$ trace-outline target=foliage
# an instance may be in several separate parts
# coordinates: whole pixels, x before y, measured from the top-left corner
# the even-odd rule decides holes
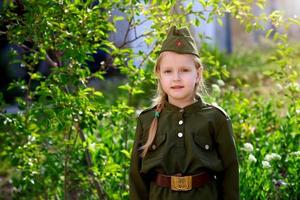
[[[299,112],[300,108],[298,74],[293,59],[296,55],[289,46],[286,34],[264,29],[264,23],[271,22],[276,29],[282,26],[287,30],[290,25],[300,23],[297,19],[284,19],[279,11],[275,11],[270,14],[254,15],[252,11],[253,5],[263,9],[265,1],[213,0],[209,1],[199,0],[204,10],[196,10],[191,3],[172,1],[110,1],[53,1],[30,1],[6,1],[1,9],[1,22],[6,25],[5,35],[11,45],[12,60],[28,71],[29,81],[17,80],[11,84],[9,89],[18,88],[24,92],[24,97],[16,100],[20,109],[17,114],[0,112],[0,189],[1,199],[10,196],[14,199],[128,199],[128,172],[130,153],[133,141],[137,110],[149,102],[155,88],[155,79],[151,72],[166,30],[172,24],[194,25],[198,26],[204,23],[212,23],[215,19],[221,24],[221,17],[228,13],[243,24],[247,31],[264,30],[267,38],[272,34],[276,48],[268,61],[276,66],[275,70],[264,72],[268,77],[272,77],[281,87],[275,99],[267,99],[246,93],[249,84],[238,79],[229,83],[236,87],[224,84],[230,77],[228,69],[230,63],[223,54],[214,52],[204,45],[201,50],[202,59],[206,68],[205,77],[212,86],[212,95],[208,99],[220,104],[229,112],[233,122],[239,154],[241,181],[241,199],[297,199],[300,195],[298,170],[299,172]],[[119,69],[126,79],[115,91],[97,90],[88,86],[89,81],[94,78],[106,80],[104,76],[107,63],[97,73],[91,73],[85,62],[92,59],[91,55],[100,49],[108,52],[113,59],[113,66]],[[115,23],[123,18],[127,19],[129,26],[122,45],[117,46],[109,41],[109,33],[116,31]],[[151,51],[135,53],[126,46],[142,37]],[[151,21],[151,30],[130,40],[127,33],[142,25],[146,21]],[[37,71],[37,65],[45,59],[51,66],[51,74],[46,77]],[[112,17],[112,12],[117,8],[125,15]],[[0,94],[1,109],[4,110],[5,102]],[[138,67],[132,62],[136,59],[142,60]],[[137,19],[141,15],[145,16],[145,21]],[[193,20],[187,21],[187,16],[194,16]],[[182,11],[175,12],[174,5]]]

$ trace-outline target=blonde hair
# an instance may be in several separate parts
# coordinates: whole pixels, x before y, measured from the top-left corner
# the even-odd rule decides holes
[[[158,119],[159,115],[164,108],[165,101],[166,103],[167,101],[167,95],[163,90],[159,80],[157,82],[157,89],[156,94],[152,101],[153,106],[157,106],[155,111],[156,113],[154,118],[152,122],[148,133],[148,137],[146,143],[139,149],[143,149],[141,156],[144,158],[153,142],[155,138],[158,126]],[[204,83],[202,74],[203,68],[201,61],[197,56],[191,54],[187,54],[192,56],[194,56],[193,57],[195,64],[196,69],[199,70],[200,78],[199,82],[195,84],[195,95],[201,96],[204,93],[206,93],[205,85]],[[154,72],[156,74],[160,73],[159,72],[160,63],[166,52],[162,52],[159,56],[157,60],[155,65]]]

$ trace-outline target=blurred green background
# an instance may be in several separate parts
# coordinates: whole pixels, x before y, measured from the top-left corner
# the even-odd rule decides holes
[[[300,46],[299,36],[300,30],[300,3],[296,1],[236,0],[139,1],[52,0],[40,1],[36,0],[18,1],[1,1],[0,28],[1,51],[0,61],[0,199],[128,199],[128,168],[135,130],[136,118],[141,110],[150,106],[155,91],[156,81],[152,73],[154,64],[166,32],[171,25],[188,26],[196,39],[205,70],[204,75],[208,94],[204,96],[206,102],[219,104],[226,110],[232,119],[240,165],[240,179],[241,199],[299,199],[300,195],[300,151],[299,147],[300,123],[300,80],[299,76]]]

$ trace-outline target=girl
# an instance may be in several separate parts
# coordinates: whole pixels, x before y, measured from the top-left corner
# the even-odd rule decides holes
[[[205,103],[197,92],[198,87],[203,86],[202,68],[194,40],[187,28],[177,29],[174,25],[169,31],[167,38],[163,43],[161,51],[155,67],[155,72],[158,78],[157,98],[155,100],[155,106],[142,112],[138,118],[134,146],[132,152],[130,171],[130,200],[182,200],[239,199],[239,180],[237,156],[230,118],[222,109]]]

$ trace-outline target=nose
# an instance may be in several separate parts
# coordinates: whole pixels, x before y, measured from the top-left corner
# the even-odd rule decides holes
[[[180,72],[174,72],[173,79],[175,81],[177,81],[181,79],[181,75]]]

